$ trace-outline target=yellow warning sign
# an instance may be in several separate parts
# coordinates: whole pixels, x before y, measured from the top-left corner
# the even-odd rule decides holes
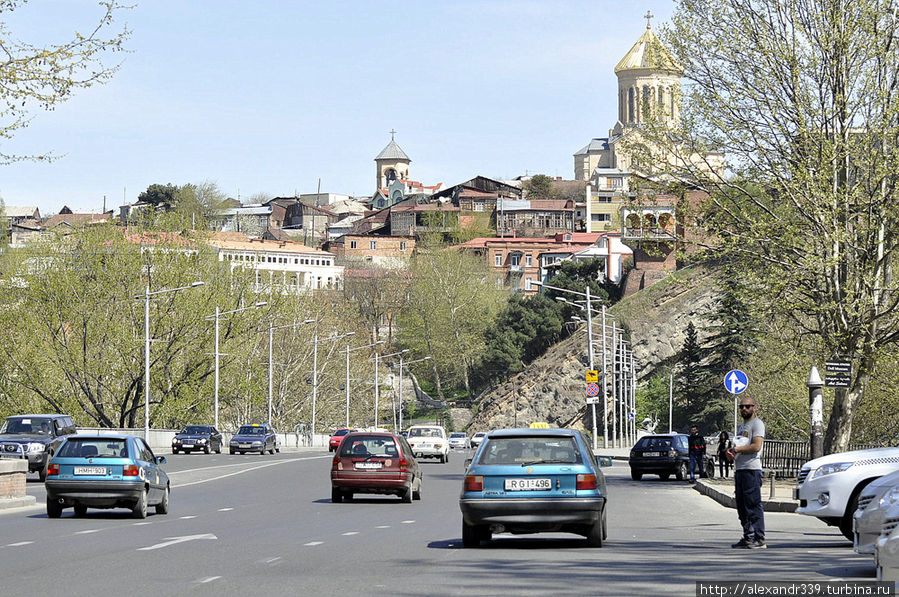
[[[586,370],[586,383],[598,383],[598,370]]]

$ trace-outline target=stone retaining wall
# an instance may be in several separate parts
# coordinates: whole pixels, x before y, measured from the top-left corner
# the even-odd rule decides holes
[[[21,498],[26,495],[26,477],[28,469],[27,461],[23,459],[10,459],[8,460],[0,460],[0,499]]]

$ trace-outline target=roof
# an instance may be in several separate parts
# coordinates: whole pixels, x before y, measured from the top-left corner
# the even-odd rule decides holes
[[[102,214],[82,213],[63,213],[57,214],[49,218],[44,225],[48,228],[52,228],[59,225],[64,224],[71,226],[74,225],[83,225],[87,224],[108,222],[112,218],[113,212],[110,211]]]
[[[608,138],[594,138],[585,146],[576,152],[574,155],[582,155],[594,152],[606,151],[609,150]]]
[[[616,74],[622,71],[638,69],[652,69],[673,71],[682,74],[684,69],[679,65],[671,54],[662,44],[649,26],[644,33],[616,66],[614,70]]]
[[[246,241],[229,241],[212,238],[207,243],[222,250],[234,250],[260,252],[272,252],[326,256],[324,255],[333,256],[333,254],[295,242],[254,239]]]
[[[388,144],[375,158],[375,160],[379,160],[383,159],[390,160],[403,160],[411,162],[411,160],[403,151],[396,142],[392,139]]]
[[[6,216],[9,218],[33,217],[38,208],[35,206],[27,206],[23,207],[6,205],[3,210]]]

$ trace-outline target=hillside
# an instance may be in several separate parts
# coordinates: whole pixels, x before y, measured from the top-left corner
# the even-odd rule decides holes
[[[559,426],[574,426],[588,428],[592,425],[585,400],[584,373],[589,362],[584,329],[553,347],[513,379],[482,395],[475,408],[469,428],[473,432],[502,427],[525,426],[532,422],[543,421]],[[714,308],[713,281],[709,270],[703,267],[691,267],[677,272],[662,281],[623,300],[609,310],[619,324],[628,327],[635,342],[634,349],[637,366],[638,381],[647,378],[673,358],[683,345],[687,325],[692,319],[699,327],[701,319]]]

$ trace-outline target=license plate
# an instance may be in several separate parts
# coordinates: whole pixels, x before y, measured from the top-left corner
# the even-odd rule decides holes
[[[182,443],[183,447],[193,447],[194,445],[195,444],[189,443]]]
[[[97,467],[79,466],[75,466],[74,469],[74,475],[85,475],[104,476],[108,473],[106,467]]]
[[[242,448],[250,448],[251,446],[251,444],[239,444],[239,447]]]
[[[551,479],[547,478],[530,478],[526,479],[505,479],[505,490],[510,491],[548,490],[551,490]]]
[[[382,464],[379,462],[359,462],[354,464],[357,469],[378,469],[382,468]]]
[[[657,457],[661,455],[659,452],[644,452],[643,455],[645,457]]]

